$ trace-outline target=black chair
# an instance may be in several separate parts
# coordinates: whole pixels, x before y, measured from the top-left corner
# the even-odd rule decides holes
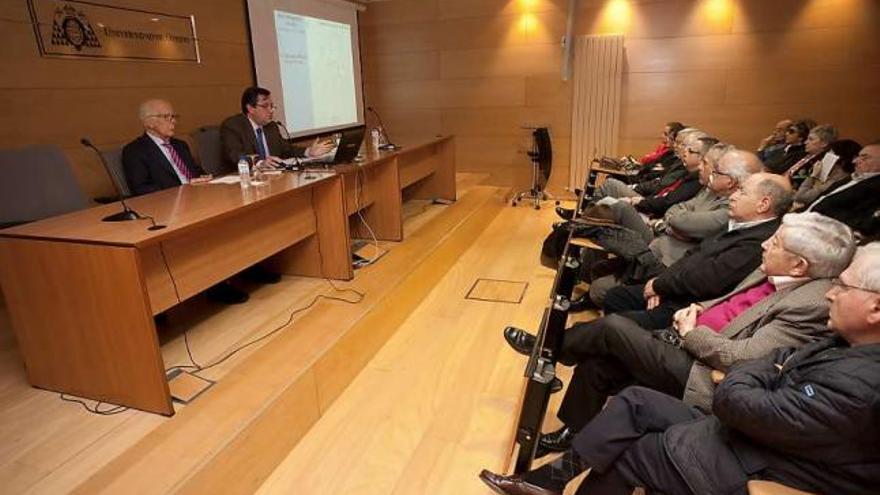
[[[552,199],[552,195],[545,191],[545,188],[549,179],[552,168],[552,148],[550,136],[548,128],[544,127],[533,128],[532,134],[533,140],[532,150],[528,152],[533,169],[531,188],[515,195],[511,202],[514,207],[522,200],[533,200],[535,209],[540,209],[540,202],[544,200]]]
[[[0,150],[0,173],[4,179],[0,184],[0,228],[42,219],[88,207],[90,203],[79,185],[65,156],[56,145],[36,145],[23,148]]]
[[[132,196],[131,192],[127,182],[122,161],[122,148],[115,148],[107,150],[102,150],[101,154],[107,166],[111,179],[115,185],[117,192],[118,190],[124,199]]]
[[[224,175],[232,171],[224,166],[223,155],[219,127],[215,126],[207,126],[200,128],[193,133],[193,137],[196,147],[202,169],[207,173],[216,176]]]

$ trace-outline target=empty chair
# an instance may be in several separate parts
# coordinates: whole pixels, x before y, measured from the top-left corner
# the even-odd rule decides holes
[[[233,171],[224,166],[219,127],[215,126],[201,127],[193,133],[193,135],[201,167],[205,172],[215,176],[224,175]]]
[[[4,178],[0,183],[0,228],[41,219],[89,207],[89,202],[79,185],[65,156],[56,145],[37,145],[23,148],[0,150],[0,174]]]
[[[114,148],[107,150],[102,150],[101,154],[107,165],[110,177],[119,193],[123,198],[127,198],[131,196],[131,192],[127,182],[122,162],[122,148]]]

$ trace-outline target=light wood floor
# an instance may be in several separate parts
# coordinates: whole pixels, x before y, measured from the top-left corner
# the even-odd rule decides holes
[[[506,191],[476,185],[483,177],[463,173],[459,178],[459,202],[451,208],[414,201],[406,202],[405,243],[382,243],[389,253],[373,266],[358,271],[354,282],[336,285],[367,291],[367,298],[357,306],[324,300],[298,316],[295,325],[202,374],[219,383],[171,419],[135,411],[107,417],[90,415],[76,405],[60,401],[57,395],[27,386],[5,313],[0,314],[0,485],[3,493],[154,493],[439,494],[490,493],[475,476],[482,467],[502,471],[507,464],[525,360],[505,346],[500,331],[507,324],[536,328],[554,273],[536,263],[541,243],[554,217],[551,209],[512,208],[503,203]],[[252,288],[250,303],[222,309],[199,299],[174,310],[160,333],[166,366],[188,363],[181,331],[186,328],[195,359],[204,365],[286,321],[290,312],[319,294],[351,296],[334,290],[323,280],[287,277],[278,285]],[[519,304],[470,300],[464,298],[478,277],[528,283]],[[317,362],[298,363],[303,346],[341,349]],[[375,356],[358,361],[363,346],[376,348]],[[315,389],[318,395],[301,404],[303,392]],[[343,325],[357,330],[344,336],[333,331]]]

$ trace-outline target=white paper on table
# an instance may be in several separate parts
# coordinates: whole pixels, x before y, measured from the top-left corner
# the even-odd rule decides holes
[[[829,150],[824,156],[821,162],[820,167],[818,179],[822,182],[826,182],[831,172],[833,167],[839,159],[839,156],[834,153],[835,152]]]
[[[208,183],[212,184],[235,184],[240,183],[240,177],[236,175],[227,175],[213,179]]]

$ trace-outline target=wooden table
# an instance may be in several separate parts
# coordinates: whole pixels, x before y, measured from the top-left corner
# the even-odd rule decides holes
[[[440,136],[407,143],[398,151],[376,151],[369,147],[364,161],[359,163],[338,165],[333,168],[343,177],[345,188],[345,206],[347,215],[352,216],[361,211],[365,221],[379,240],[401,241],[403,237],[402,203],[404,194],[411,199],[439,199],[451,201],[456,200],[454,136]],[[369,238],[369,233],[359,218],[353,218],[351,224],[352,236],[360,238]]]
[[[266,258],[282,273],[352,279],[349,233],[344,206],[343,178],[333,173],[296,172],[274,177],[267,185],[242,190],[239,185],[187,185],[128,200],[131,207],[142,215],[149,215],[166,228],[149,231],[150,221],[102,222],[102,217],[120,210],[119,204],[101,206],[0,231],[0,281],[32,386],[168,415],[174,414],[153,316]]]

